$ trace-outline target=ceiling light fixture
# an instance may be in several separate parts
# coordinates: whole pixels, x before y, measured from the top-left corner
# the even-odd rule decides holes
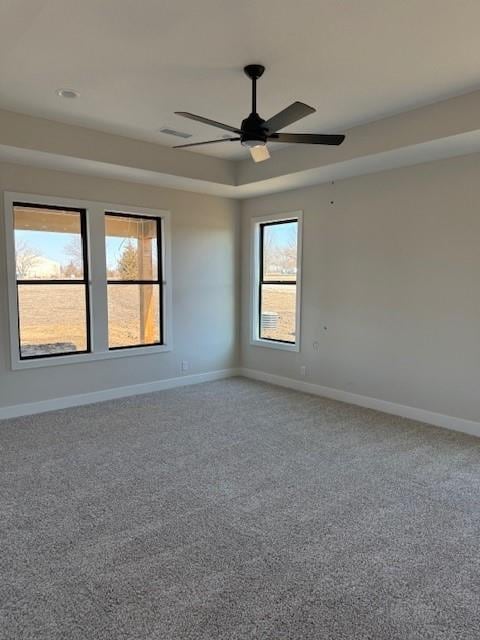
[[[245,140],[241,142],[242,146],[243,146],[249,149],[252,159],[256,162],[261,162],[270,158],[270,154],[267,146],[265,142],[260,141],[256,140]]]
[[[60,97],[64,98],[71,99],[79,97],[80,93],[72,89],[63,88],[56,90],[56,94]]]

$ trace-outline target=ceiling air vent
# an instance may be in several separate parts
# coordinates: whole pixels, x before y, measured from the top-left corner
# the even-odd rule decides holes
[[[192,137],[192,134],[187,133],[176,130],[169,128],[163,128],[159,129],[160,134],[161,133],[186,139]]]

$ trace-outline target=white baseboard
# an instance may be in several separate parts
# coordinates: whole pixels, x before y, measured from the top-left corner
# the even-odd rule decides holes
[[[0,408],[0,419],[6,419],[88,404],[142,394],[169,389],[176,387],[187,386],[231,377],[240,374],[238,369],[233,368],[203,373],[195,374],[138,384],[68,396]]]
[[[480,437],[480,422],[473,421],[446,415],[357,394],[342,390],[318,385],[257,370],[245,368],[233,368],[197,374],[194,374],[161,380],[51,399],[0,408],[0,420],[50,411],[169,389],[222,379],[238,375],[311,394],[325,397],[398,416]]]
[[[333,388],[327,387],[247,368],[241,368],[238,373],[245,377],[304,392],[325,397],[347,403],[407,418],[440,427],[480,437],[480,422],[445,415],[417,408],[394,403]]]

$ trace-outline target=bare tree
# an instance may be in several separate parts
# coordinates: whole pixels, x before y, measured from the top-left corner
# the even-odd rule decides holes
[[[65,254],[71,257],[70,261],[66,265],[62,265],[61,270],[64,277],[71,278],[80,278],[83,274],[83,253],[82,242],[80,236],[74,236],[68,244],[64,248]]]
[[[268,261],[270,265],[283,273],[291,274],[295,273],[297,258],[297,236],[296,227],[287,227],[286,236],[281,239],[276,238],[274,239],[269,235],[265,238],[264,249],[268,256]]]
[[[285,242],[284,246],[282,247],[283,259],[284,268],[289,272],[293,272],[296,267],[297,259],[297,230],[293,226],[289,226],[288,231],[288,235]]]
[[[35,266],[41,254],[38,250],[32,247],[24,240],[18,240],[15,245],[16,273],[18,278],[25,278],[29,276],[33,267]]]

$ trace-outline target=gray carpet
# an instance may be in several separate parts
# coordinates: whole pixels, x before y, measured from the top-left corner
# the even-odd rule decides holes
[[[306,639],[325,640],[368,639],[480,639],[480,440],[344,404],[238,378],[2,422],[0,426],[0,635],[1,639],[70,640]]]

